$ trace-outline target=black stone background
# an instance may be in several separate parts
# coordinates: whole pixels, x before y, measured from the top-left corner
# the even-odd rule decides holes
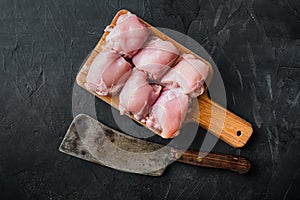
[[[0,114],[0,199],[235,199],[299,199],[300,173],[299,167],[300,123],[299,113],[300,83],[300,0],[204,0],[200,1],[190,0],[127,1],[73,0],[67,1],[51,0],[0,0],[0,75],[1,79]],[[242,155],[251,160],[253,167],[248,175],[238,175],[222,170],[199,168],[178,163],[169,166],[162,177],[151,177],[120,172],[67,156],[59,152],[58,148],[72,119],[72,89],[80,64],[97,42],[105,27],[111,20],[117,11],[122,8],[126,8],[155,26],[172,29],[188,35],[200,43],[212,56],[220,71],[224,81],[227,93],[228,108],[253,123],[254,133],[248,144],[243,149],[234,149],[220,141],[213,151]],[[97,100],[99,118],[105,118],[108,125],[114,125],[110,118],[109,107]],[[191,148],[197,148],[196,141]]]

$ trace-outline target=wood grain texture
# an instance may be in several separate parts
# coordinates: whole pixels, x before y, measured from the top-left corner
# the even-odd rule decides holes
[[[200,116],[198,112],[192,112],[188,114],[186,122],[192,121],[192,122],[201,124],[199,125],[212,133],[228,144],[235,148],[239,148],[245,145],[252,134],[253,130],[251,124],[236,115],[210,100],[206,92],[197,99],[199,108],[196,110],[200,110]],[[104,32],[100,40],[90,55],[80,71],[77,76],[77,81],[78,85],[87,90],[85,86],[87,73],[92,62],[102,49],[102,47],[105,43],[105,39],[109,32]],[[179,49],[180,53],[187,53],[192,54],[204,62],[208,65],[210,70],[210,74],[205,84],[209,84],[210,81],[213,74],[212,66],[204,59],[166,35],[161,32],[146,22],[141,19],[142,22],[151,30],[152,34],[157,36],[164,40],[167,40],[171,42]],[[112,106],[118,110],[118,102],[119,104],[118,96],[110,97],[112,96],[101,96],[93,92],[89,91],[90,92],[99,98]],[[128,12],[127,10],[120,10],[115,16],[110,25],[110,27],[114,27],[119,16]],[[136,120],[132,115],[127,115],[131,118],[144,126],[146,124]],[[156,131],[151,129],[154,132],[159,135],[160,133]]]
[[[245,145],[252,134],[253,130],[251,124],[238,116],[231,112],[209,99],[207,95],[203,95],[198,98],[198,103],[200,112],[200,116],[198,115],[192,115],[193,119],[192,121],[197,122],[205,129],[208,130],[230,145],[236,148],[241,147]]]
[[[205,153],[200,153],[200,157],[199,155],[199,151],[191,150],[187,150],[187,151],[183,153],[179,159],[176,161],[197,166],[206,167],[224,169],[230,170],[237,173],[242,174],[249,172],[251,165],[249,161],[245,158],[244,157],[225,154]]]

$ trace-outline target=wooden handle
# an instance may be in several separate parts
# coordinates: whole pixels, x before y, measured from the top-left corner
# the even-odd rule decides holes
[[[229,170],[235,172],[239,174],[243,174],[247,173],[250,169],[251,165],[249,161],[245,158],[243,157],[225,154],[205,153],[200,153],[200,157],[199,155],[199,151],[191,150],[187,150],[187,151],[183,153],[177,161],[180,162],[193,165],[204,167],[216,168]]]
[[[192,116],[192,121],[198,123],[205,129],[209,131],[218,137],[225,142],[234,147],[237,148],[243,147],[245,145],[252,134],[253,130],[251,124],[214,102],[205,94],[198,97],[198,101],[200,117],[198,113],[197,116]]]

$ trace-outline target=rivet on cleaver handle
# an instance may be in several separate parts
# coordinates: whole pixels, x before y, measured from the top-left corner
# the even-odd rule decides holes
[[[106,126],[90,117],[86,115],[78,115],[72,122],[60,147],[60,151],[70,155],[115,169],[128,172],[156,176],[160,176],[163,172],[166,166],[167,166],[176,160],[185,163],[205,167],[227,169],[242,174],[247,172],[250,168],[250,163],[245,158],[223,154],[217,154],[209,153],[200,158],[198,151],[189,150],[185,152],[181,150],[176,150],[172,148],[132,137],[119,132]],[[205,154],[203,152],[200,156]]]

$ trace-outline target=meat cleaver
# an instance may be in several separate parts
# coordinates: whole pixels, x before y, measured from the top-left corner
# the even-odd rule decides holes
[[[69,155],[98,164],[122,171],[133,173],[155,176],[161,176],[167,166],[173,162],[176,161],[197,166],[215,168],[226,169],[241,174],[247,173],[250,169],[250,162],[243,157],[223,154],[209,153],[199,153],[199,151],[191,150],[186,151],[143,140],[124,134],[106,126],[98,121],[88,116],[89,115],[80,114],[74,118],[59,148],[60,151]]]

